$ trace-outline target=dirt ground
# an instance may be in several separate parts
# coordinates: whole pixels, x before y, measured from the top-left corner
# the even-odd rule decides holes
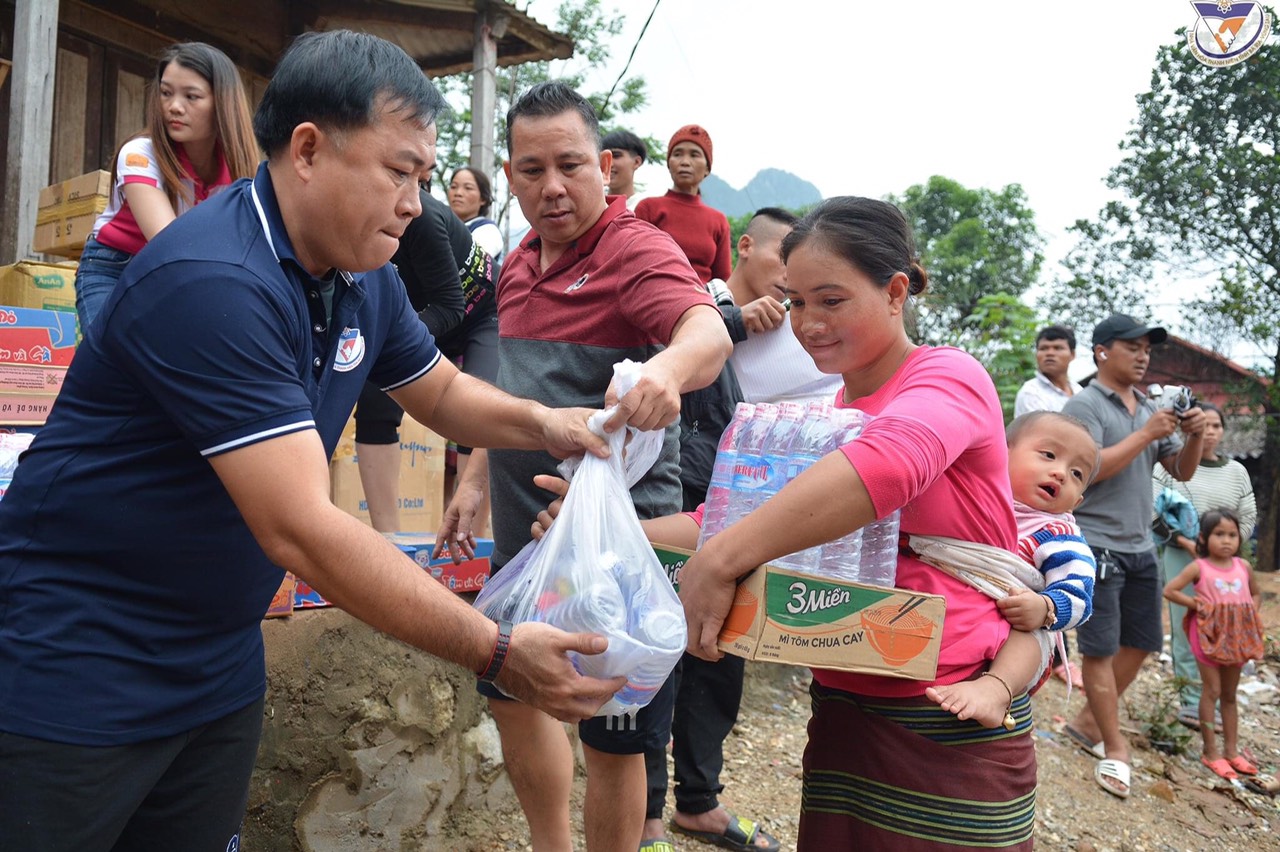
[[[1126,696],[1121,718],[1135,746],[1131,797],[1123,801],[1105,793],[1092,781],[1096,761],[1074,745],[1061,728],[1085,699],[1073,691],[1068,707],[1065,685],[1052,679],[1035,698],[1036,742],[1039,771],[1036,848],[1085,852],[1164,852],[1280,849],[1280,799],[1257,794],[1218,779],[1198,763],[1200,737],[1171,720],[1178,706],[1168,687],[1171,677],[1168,662],[1152,657]],[[725,803],[738,812],[758,820],[781,841],[783,850],[794,849],[800,805],[800,764],[808,715],[807,671],[765,664],[749,664],[747,696],[739,722],[726,745]],[[1259,573],[1269,653],[1252,677],[1242,678],[1240,697],[1240,741],[1267,774],[1280,770],[1280,575]],[[504,813],[472,813],[447,828],[461,850],[530,850],[527,828],[519,811]],[[1184,748],[1182,754],[1167,754],[1153,748],[1145,732],[1152,730],[1158,739],[1169,737]],[[678,851],[699,852],[717,848],[677,835],[672,838]],[[576,783],[574,810],[581,849],[581,803],[583,778]],[[1153,718],[1165,723],[1150,729]]]

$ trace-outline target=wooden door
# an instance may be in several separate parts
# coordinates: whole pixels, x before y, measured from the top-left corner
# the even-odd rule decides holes
[[[116,152],[123,141],[144,127],[146,89],[152,70],[150,60],[60,29],[55,84],[50,170],[50,183],[57,182],[100,168],[110,169]]]

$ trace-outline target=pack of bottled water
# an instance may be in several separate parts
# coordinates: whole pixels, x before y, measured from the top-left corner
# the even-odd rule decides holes
[[[721,437],[707,495],[698,545],[744,518],[823,457],[856,438],[871,418],[857,409],[841,409],[821,401],[802,406],[796,403],[758,404],[739,403],[729,425]],[[897,573],[899,512],[889,515],[834,541],[783,557],[775,563],[793,570],[844,581],[892,586]]]

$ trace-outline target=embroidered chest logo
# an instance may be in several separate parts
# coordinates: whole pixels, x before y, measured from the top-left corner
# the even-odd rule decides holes
[[[335,371],[346,372],[352,370],[360,364],[365,354],[365,341],[359,329],[344,328],[341,334],[334,366]]]

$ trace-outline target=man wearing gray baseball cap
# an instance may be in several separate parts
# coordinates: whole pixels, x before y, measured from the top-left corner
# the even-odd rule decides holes
[[[1184,481],[1193,476],[1200,457],[1204,423],[1203,411],[1194,407],[1180,414],[1168,407],[1160,407],[1137,388],[1148,368],[1152,346],[1164,342],[1169,335],[1163,327],[1147,325],[1125,314],[1114,314],[1096,325],[1092,337],[1096,378],[1068,402],[1062,411],[1084,422],[1101,448],[1101,467],[1074,514],[1094,554],[1098,566],[1093,595],[1093,616],[1077,629],[1087,703],[1067,727],[1067,732],[1100,759],[1094,777],[1104,790],[1122,798],[1129,796],[1129,745],[1119,727],[1118,702],[1148,654],[1162,649],[1161,596],[1163,583],[1150,534],[1152,511],[1151,469],[1158,460],[1174,478]]]

